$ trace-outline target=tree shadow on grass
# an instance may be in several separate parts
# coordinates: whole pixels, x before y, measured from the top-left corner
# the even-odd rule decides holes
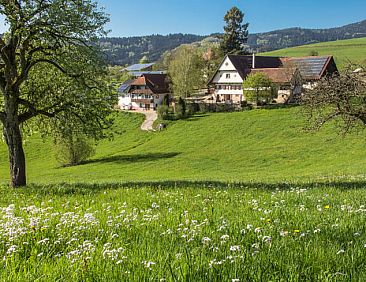
[[[148,153],[144,154],[122,155],[117,155],[100,158],[94,159],[89,160],[82,163],[79,165],[84,165],[88,164],[97,163],[103,164],[108,163],[113,163],[122,164],[126,163],[143,162],[156,161],[156,160],[173,158],[181,154],[182,153],[176,152],[172,152],[170,153]]]
[[[314,182],[288,182],[272,183],[250,182],[235,182],[213,181],[188,181],[182,180],[180,181],[142,181],[100,183],[64,183],[40,185],[41,184],[30,184],[23,191],[27,193],[42,195],[56,195],[60,196],[73,195],[86,195],[95,194],[110,190],[123,189],[136,189],[147,188],[159,190],[170,189],[200,188],[211,189],[223,189],[221,190],[232,189],[242,190],[249,189],[254,189],[271,191],[280,190],[307,189],[328,188],[332,188],[340,190],[349,190],[366,188],[366,180],[354,181],[336,181]]]

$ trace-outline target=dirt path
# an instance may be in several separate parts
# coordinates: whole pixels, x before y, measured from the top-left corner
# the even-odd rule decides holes
[[[158,117],[157,113],[154,111],[147,111],[140,110],[136,111],[132,111],[135,112],[140,113],[145,115],[145,120],[142,124],[141,126],[141,130],[146,131],[154,131],[153,124]]]

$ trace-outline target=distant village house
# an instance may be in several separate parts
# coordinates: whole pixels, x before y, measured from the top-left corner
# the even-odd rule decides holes
[[[129,80],[123,83],[118,90],[119,98],[118,105],[121,109],[125,109],[146,110],[156,110],[158,106],[162,104],[165,95],[170,95],[169,84],[168,78],[166,74],[156,74],[146,73],[148,74],[143,74],[139,77],[135,79]]]

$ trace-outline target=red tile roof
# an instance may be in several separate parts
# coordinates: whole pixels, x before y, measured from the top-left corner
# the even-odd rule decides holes
[[[148,89],[154,94],[161,94],[170,93],[169,88],[169,80],[166,74],[143,74],[143,75],[134,80],[130,85],[133,86],[147,86]]]

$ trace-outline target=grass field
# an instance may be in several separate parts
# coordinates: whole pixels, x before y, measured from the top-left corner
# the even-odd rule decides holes
[[[142,121],[142,116],[122,112],[116,122],[115,130],[121,134],[115,136],[114,140],[101,142],[97,148],[97,155],[89,162],[80,166],[61,168],[55,160],[52,150],[52,142],[44,142],[37,136],[29,138],[24,146],[27,156],[28,178],[29,183],[40,183],[44,184],[66,182],[80,183],[105,182],[114,183],[118,182],[167,181],[175,180],[194,181],[259,182],[275,183],[290,181],[320,181],[324,179],[336,179],[348,176],[363,178],[366,159],[365,132],[340,138],[333,126],[315,133],[303,132],[303,118],[297,108],[271,110],[256,110],[245,112],[210,114],[179,121],[172,124],[164,132],[150,133],[140,131],[139,126]],[[3,184],[7,182],[8,171],[6,147],[3,143],[0,148],[0,172]]]
[[[240,188],[201,188],[188,186],[179,188],[137,187],[111,189],[102,185],[53,185],[48,187],[36,186],[10,191],[6,188],[1,188],[0,231],[1,281],[364,281],[366,277],[365,263],[366,249],[366,195],[364,189],[340,189],[336,187],[309,189],[290,186],[286,189],[251,188],[244,186]]]
[[[36,134],[25,141],[29,187],[11,190],[6,186],[8,173],[6,147],[3,143],[0,148],[1,172],[0,196],[0,281],[305,281],[362,281],[366,279],[365,263],[366,247],[366,185],[364,169],[366,160],[365,132],[361,131],[343,138],[338,135],[336,126],[329,126],[316,133],[303,132],[304,120],[298,107],[290,108],[229,113],[207,114],[171,123],[165,131],[151,133],[139,131],[143,117],[139,114],[119,113],[116,120],[114,141],[105,140],[98,145],[96,156],[84,165],[62,168],[55,161],[50,140],[44,141]]]
[[[319,55],[334,55],[338,68],[341,69],[348,65],[349,62],[357,63],[361,63],[366,61],[366,38],[357,38],[359,39],[343,40],[314,44],[306,45],[290,48],[283,49],[265,53],[262,55],[275,56],[292,56],[296,57],[303,56],[309,56],[311,51],[317,51]]]

